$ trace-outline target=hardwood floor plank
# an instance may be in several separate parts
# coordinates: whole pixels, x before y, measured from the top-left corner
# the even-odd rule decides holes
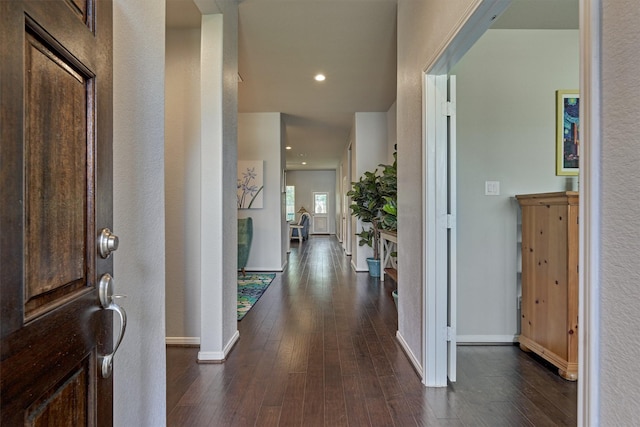
[[[282,426],[301,426],[303,418],[304,390],[305,391],[306,374],[302,373],[291,373],[288,377],[285,395],[283,401],[279,425]]]
[[[277,276],[261,298],[238,325],[240,339],[224,364],[216,365],[196,364],[198,348],[167,347],[167,426],[181,426],[397,426],[573,426],[577,425],[577,385],[562,379],[546,363],[514,346],[458,346],[458,381],[445,388],[425,388],[396,339],[397,312],[390,293],[396,285],[390,281],[380,282],[364,273],[355,273],[336,238],[327,236],[312,236],[300,245],[293,241],[286,270]]]
[[[368,412],[365,401],[364,392],[363,394],[357,375],[347,375],[342,378],[343,383],[345,400],[345,407],[348,419],[348,423],[350,427],[363,426],[367,426],[371,425]]]
[[[384,398],[382,397],[366,397],[365,402],[369,415],[369,419],[372,426],[393,426],[394,424],[388,407]]]
[[[281,411],[281,407],[277,406],[262,406],[258,415],[256,419],[255,425],[263,427],[277,427],[279,424],[279,420]]]

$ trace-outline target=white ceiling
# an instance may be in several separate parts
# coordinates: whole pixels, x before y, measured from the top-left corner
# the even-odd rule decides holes
[[[238,86],[239,112],[282,112],[285,124],[285,142],[293,148],[286,152],[287,170],[335,169],[347,143],[355,112],[386,112],[394,102],[396,95],[396,0],[244,0],[239,2],[238,68],[243,81]],[[493,28],[578,28],[578,0],[514,0],[512,5],[496,22]],[[192,0],[167,0],[167,26],[171,28],[199,27],[200,13]],[[318,72],[326,73],[327,79],[322,83],[314,82],[313,77]]]

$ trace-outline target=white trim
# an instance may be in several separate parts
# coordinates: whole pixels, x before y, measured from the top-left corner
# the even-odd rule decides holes
[[[512,0],[479,0],[473,5],[471,5],[460,19],[454,29],[448,36],[439,48],[427,62],[428,66],[424,69],[427,74],[447,74],[493,23],[497,17],[501,15],[507,8],[511,4]]]
[[[456,335],[458,345],[473,344],[512,344],[518,342],[518,335]]]
[[[409,345],[408,345],[399,331],[396,332],[396,337],[403,350],[411,363],[418,374],[420,378],[424,379],[424,372],[420,364],[419,360],[414,354],[411,350]]]
[[[279,268],[267,267],[262,268],[260,267],[253,267],[249,268],[245,268],[245,271],[248,273],[252,272],[256,273],[265,272],[269,272],[276,273],[284,271],[283,267]],[[285,265],[286,267],[286,263],[285,261]]]
[[[423,186],[425,193],[423,209],[424,215],[423,239],[424,245],[424,260],[423,264],[426,271],[424,275],[423,310],[423,358],[422,365],[424,369],[423,383],[427,386],[436,386],[436,356],[437,334],[436,303],[436,278],[435,274],[436,256],[436,245],[435,238],[430,238],[436,234],[435,205],[436,194],[435,183],[436,166],[435,162],[436,130],[436,97],[435,93],[436,81],[436,76],[425,74],[423,86],[423,116],[426,141],[423,160]]]
[[[437,81],[443,76],[445,77],[450,70],[487,30],[493,22],[510,4],[512,0],[479,0],[470,7],[428,62],[423,81],[423,139],[422,184],[426,194],[423,200],[423,264],[424,268],[423,283],[422,319],[423,325],[422,354],[425,373],[422,381],[426,386],[447,387],[447,343],[446,339],[447,323],[447,265],[441,261],[442,253],[438,249],[439,226],[443,220],[446,231],[446,216],[442,219],[435,203],[440,200],[436,181],[437,175],[437,138],[447,134],[446,119],[443,127],[439,114],[442,108]]]
[[[448,297],[447,330],[448,339],[447,350],[447,375],[450,382],[455,382],[457,377],[457,256],[457,224],[456,220],[457,210],[457,153],[456,86],[456,76],[451,74],[448,78],[448,89],[446,95],[448,100],[446,104],[448,119],[448,135],[445,142],[446,159],[448,172],[444,178],[447,194],[445,202],[449,206],[445,211],[445,236],[448,236],[448,284],[447,293]]]
[[[171,345],[180,346],[200,346],[200,337],[165,337],[165,344],[171,346]]]
[[[368,272],[369,271],[368,268],[364,269],[360,268],[360,270],[356,265],[353,259],[352,259],[351,263],[350,263],[353,270],[358,273]],[[351,255],[349,254],[348,254],[349,256]]]
[[[427,273],[425,299],[423,303],[427,321],[424,329],[427,335],[423,366],[425,370],[424,384],[433,387],[447,387],[447,309],[448,305],[447,228],[447,194],[446,190],[447,176],[446,153],[447,135],[447,118],[442,109],[447,99],[447,75],[425,74],[424,84],[425,108],[425,120],[427,132],[425,147],[426,180],[425,184],[426,194],[426,248],[425,252]]]
[[[206,352],[200,351],[197,358],[198,362],[203,362],[205,363],[210,362],[217,363],[221,363],[226,361],[228,355],[233,347],[240,338],[239,332],[237,329],[229,341],[225,346],[222,352]]]
[[[600,235],[601,178],[600,169],[602,148],[601,141],[601,80],[600,67],[602,63],[601,45],[602,35],[601,20],[602,22],[601,0],[580,0],[580,86],[581,102],[580,117],[582,140],[580,147],[580,169],[579,190],[580,194],[579,279],[579,317],[580,321],[578,345],[579,358],[578,371],[578,425],[583,426],[599,425],[600,348]]]

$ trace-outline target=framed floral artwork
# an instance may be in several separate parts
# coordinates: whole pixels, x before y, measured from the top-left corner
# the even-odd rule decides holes
[[[237,192],[237,209],[258,209],[263,207],[263,161],[238,161]]]
[[[562,176],[573,175],[578,175],[579,171],[579,143],[580,137],[579,116],[580,100],[578,90],[558,90],[556,93],[556,110],[557,114],[556,127],[556,175]]]

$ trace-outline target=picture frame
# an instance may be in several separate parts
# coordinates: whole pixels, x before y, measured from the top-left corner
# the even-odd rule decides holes
[[[574,176],[579,174],[579,151],[580,131],[579,120],[580,98],[578,90],[556,90],[556,175],[561,176]]]

